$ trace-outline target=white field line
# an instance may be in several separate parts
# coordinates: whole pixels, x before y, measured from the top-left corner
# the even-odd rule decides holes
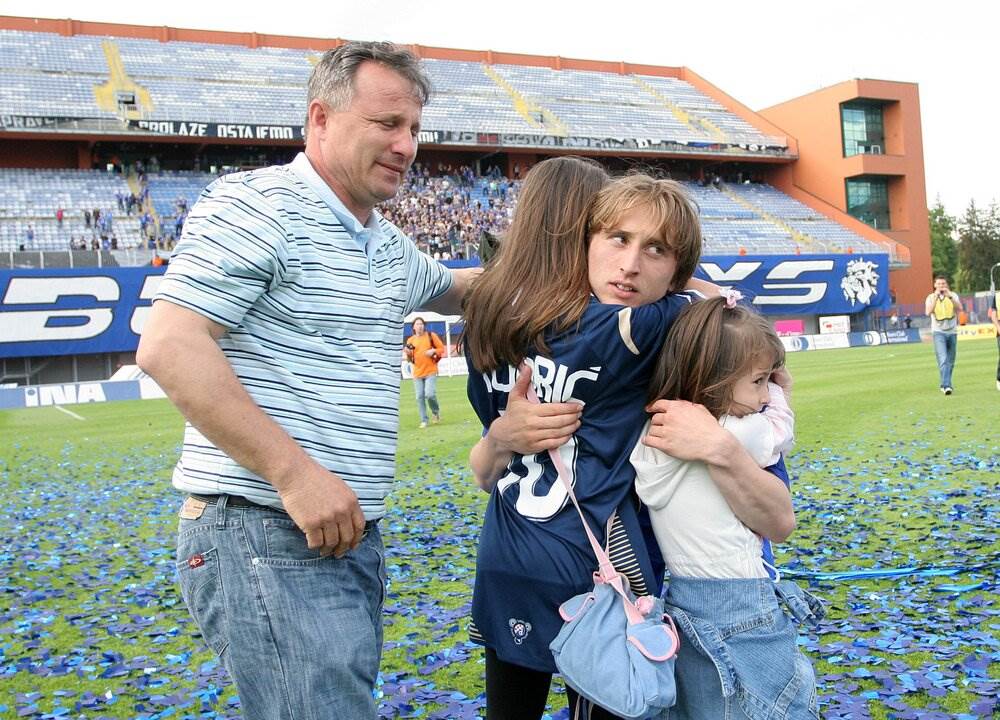
[[[78,414],[75,413],[59,405],[55,405],[54,408],[76,419],[81,421],[85,421],[86,419]]]

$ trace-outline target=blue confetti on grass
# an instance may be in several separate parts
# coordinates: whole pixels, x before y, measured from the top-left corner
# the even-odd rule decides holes
[[[1000,469],[997,457],[973,443],[939,451],[926,442],[888,445],[873,457],[870,446],[804,451],[791,458],[799,528],[792,542],[777,549],[780,565],[830,602],[829,617],[817,628],[802,635],[802,647],[816,663],[823,718],[871,718],[874,708],[891,718],[989,718],[998,713],[996,667],[1000,660],[997,568],[987,562],[1000,548]],[[203,647],[175,586],[173,539],[178,498],[167,486],[173,453],[140,452],[117,458],[89,459],[67,444],[57,461],[22,448],[0,462],[0,480],[7,489],[0,524],[5,543],[0,554],[0,678],[16,691],[0,713],[25,718],[102,717],[185,718],[239,718],[239,700],[220,662]],[[462,449],[443,460],[430,456],[403,463],[397,494],[383,523],[389,580],[385,605],[385,660],[376,691],[381,718],[476,718],[483,712],[482,651],[466,638],[475,551],[485,498],[471,489]],[[950,569],[948,573],[903,573],[877,578],[879,569]],[[546,718],[567,718],[564,706],[550,705]],[[869,576],[834,578],[861,571]]]

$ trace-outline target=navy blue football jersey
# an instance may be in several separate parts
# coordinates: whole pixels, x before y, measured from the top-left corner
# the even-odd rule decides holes
[[[620,517],[607,541],[617,568],[626,573],[637,595],[658,591],[662,579],[655,576],[637,512],[629,454],[641,433],[650,378],[668,329],[679,312],[694,299],[688,294],[674,294],[640,308],[601,304],[593,297],[577,326],[561,334],[547,336],[550,353],[529,352],[524,361],[532,367],[532,383],[541,402],[583,402],[582,426],[559,450],[583,512],[597,538],[604,539],[607,520],[616,509]],[[515,455],[491,494],[479,542],[470,634],[473,640],[493,648],[501,660],[545,672],[556,671],[548,645],[563,625],[557,607],[568,598],[591,589],[596,562],[585,533],[547,452],[531,455]],[[517,373],[512,366],[485,373],[475,370],[473,358],[469,358],[468,396],[485,428],[503,412]]]

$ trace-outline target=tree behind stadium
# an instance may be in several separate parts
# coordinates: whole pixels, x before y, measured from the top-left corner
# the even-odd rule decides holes
[[[973,199],[959,223],[958,271],[956,279],[957,291],[967,293],[989,289],[989,271],[993,264],[1000,262],[1000,208],[994,201],[987,210],[980,210]]]
[[[931,240],[932,270],[934,275],[943,274],[951,279],[955,279],[958,266],[958,250],[955,240],[956,227],[957,223],[955,217],[948,214],[939,196],[933,208],[929,209],[929,220]]]

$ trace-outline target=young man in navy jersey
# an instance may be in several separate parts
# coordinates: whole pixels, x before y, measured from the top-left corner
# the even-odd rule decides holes
[[[487,716],[492,719],[540,717],[555,666],[548,645],[562,624],[557,605],[591,586],[594,560],[579,521],[543,450],[559,448],[584,513],[598,533],[613,514],[618,517],[608,536],[612,559],[637,594],[658,593],[659,578],[641,529],[641,518],[630,494],[634,475],[626,459],[641,429],[649,374],[672,318],[691,300],[681,295],[664,296],[689,281],[701,246],[696,211],[676,184],[640,176],[619,179],[598,192],[586,224],[591,237],[575,239],[581,228],[577,217],[558,223],[565,202],[556,190],[560,177],[537,180],[538,165],[525,180],[514,221],[496,262],[473,290],[466,307],[466,353],[470,364],[469,399],[488,430],[469,455],[476,482],[492,492],[480,538],[470,636],[486,647]],[[784,538],[795,523],[786,491],[737,447],[725,457],[717,450],[727,442],[716,433],[706,433],[705,453],[723,493],[746,523],[772,537]],[[532,317],[579,301],[561,329],[545,320],[545,349],[536,341],[526,348],[521,340]],[[551,265],[545,271],[518,277],[514,257],[528,267]],[[531,383],[543,404],[530,406],[524,396]],[[539,227],[523,218],[541,217],[553,225]],[[558,251],[541,247],[550,236]]]
[[[225,177],[212,184],[193,207],[142,334],[137,363],[158,382],[189,421],[173,484],[188,494],[179,515],[178,566],[182,594],[206,642],[219,654],[238,688],[243,716],[251,720],[352,720],[377,717],[373,691],[381,656],[385,561],[378,525],[393,478],[397,434],[403,317],[418,307],[456,313],[473,271],[451,272],[425,255],[373,208],[395,195],[416,154],[421,115],[429,93],[428,81],[413,54],[386,43],[347,43],[323,55],[309,79],[305,150],[290,164]]]

